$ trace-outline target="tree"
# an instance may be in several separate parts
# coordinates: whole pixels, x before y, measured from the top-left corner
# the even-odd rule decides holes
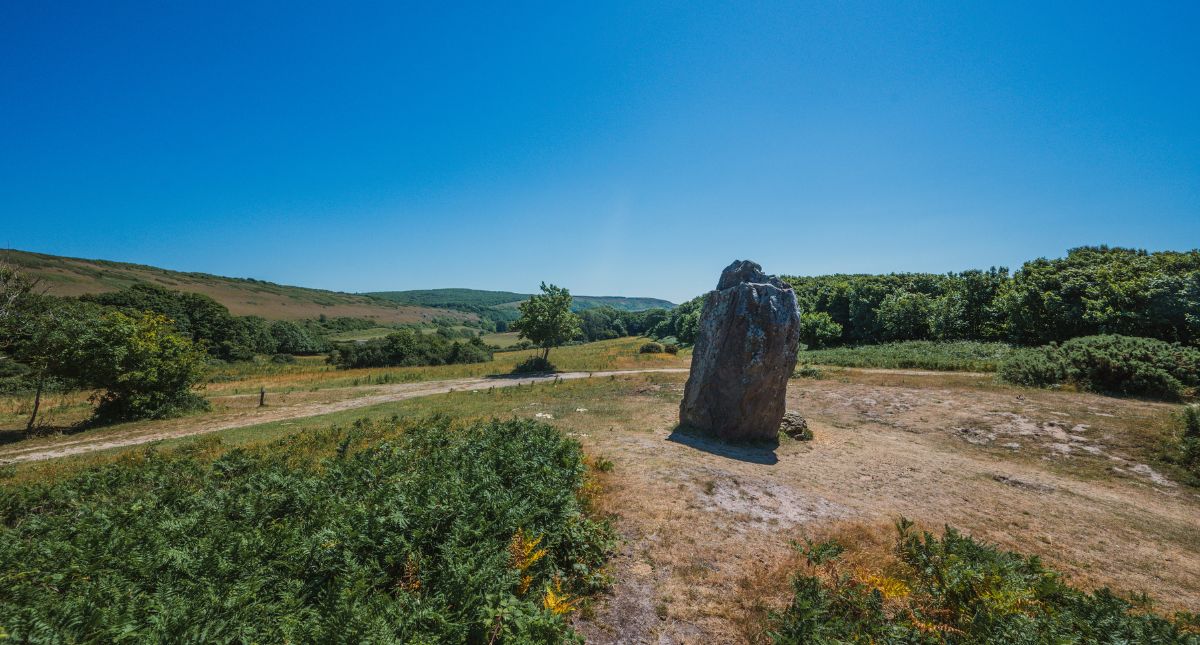
[[[800,316],[800,341],[810,349],[819,349],[831,345],[841,339],[843,329],[827,312],[806,312]]]
[[[560,345],[581,333],[581,319],[571,311],[572,297],[567,289],[541,282],[540,288],[543,294],[531,296],[529,300],[519,304],[520,318],[511,324],[509,328],[519,332],[519,337],[530,341],[543,349],[542,359],[547,361],[550,349]]]
[[[202,379],[206,358],[204,350],[176,331],[166,316],[149,312],[133,315],[114,310],[102,313],[98,319],[78,330],[72,355],[81,381],[104,391],[98,398],[99,404],[94,415],[98,420],[110,421],[164,417],[207,406],[205,400],[193,392],[192,387]]]
[[[168,317],[177,331],[202,346],[213,356],[225,360],[247,360],[258,354],[275,353],[277,344],[266,321],[256,316],[237,317],[232,315],[226,307],[210,297],[202,294],[170,290],[156,285],[139,283],[116,292],[84,295],[82,299],[108,306],[122,308],[128,315],[137,315],[145,311],[152,311]]]
[[[73,380],[78,374],[80,366],[74,353],[75,344],[94,315],[95,308],[73,301],[27,293],[10,314],[4,332],[5,352],[28,369],[34,385],[34,397],[31,413],[26,425],[26,433],[31,435],[36,426],[42,396],[50,379]]]
[[[36,282],[30,279],[22,272],[14,267],[0,263],[0,342],[2,344],[6,329],[5,324],[13,319],[16,313],[33,292],[36,286]],[[4,346],[0,344],[0,350]]]
[[[922,293],[899,292],[885,297],[880,304],[876,312],[876,317],[882,339],[891,341],[898,340],[920,340],[930,338],[932,303],[929,297]]]
[[[315,339],[301,326],[294,322],[281,320],[270,323],[269,330],[276,344],[276,351],[281,353],[307,355],[319,353],[322,349],[322,344]]]

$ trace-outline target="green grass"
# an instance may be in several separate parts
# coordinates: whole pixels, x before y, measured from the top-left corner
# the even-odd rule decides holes
[[[390,334],[397,332],[397,329],[390,327],[373,327],[366,329],[348,331],[330,335],[328,340],[343,342],[368,340],[385,337]]]
[[[612,544],[609,530],[586,514],[584,461],[578,444],[546,425],[529,421],[461,423],[439,418],[403,423],[387,420],[296,434],[262,447],[230,450],[214,437],[166,454],[146,449],[57,479],[3,484],[0,511],[0,629],[16,642],[561,642],[572,635],[564,610],[607,583],[601,566]]]
[[[939,342],[930,341],[908,341],[902,342],[852,347],[842,347],[799,352],[799,365],[829,365],[845,367],[995,372],[999,364],[1013,350],[1008,344],[967,341]]]
[[[518,332],[502,332],[486,334],[482,337],[483,342],[504,349],[514,346],[521,340]]]

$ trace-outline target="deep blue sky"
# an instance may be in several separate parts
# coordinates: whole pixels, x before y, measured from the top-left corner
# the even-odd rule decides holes
[[[556,3],[445,8],[391,3],[73,3],[9,0],[0,14],[0,246],[85,257],[113,259],[348,291],[458,286],[529,291],[545,278],[584,294],[650,295],[682,300],[713,287],[721,267],[749,256],[777,273],[941,271],[1009,264],[1090,243],[1187,250],[1200,241],[1200,6],[1196,3],[933,3],[652,4]]]

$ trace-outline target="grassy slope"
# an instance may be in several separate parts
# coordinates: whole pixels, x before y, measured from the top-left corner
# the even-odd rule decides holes
[[[518,302],[528,299],[529,294],[501,291],[493,291],[458,288],[375,292],[365,294],[402,303],[447,308],[470,306],[474,307],[515,308]],[[673,308],[674,304],[665,300],[654,298],[611,296],[578,296],[574,297],[574,308],[579,310],[603,306],[610,306],[621,310],[638,311],[653,308]]]
[[[355,294],[280,285],[252,279],[231,278],[199,273],[187,273],[128,263],[71,258],[12,250],[0,250],[0,261],[21,267],[39,280],[51,294],[72,296],[118,290],[136,283],[149,283],[172,289],[208,295],[227,307],[234,315],[255,315],[270,319],[297,319],[316,318],[323,314],[330,317],[344,316],[375,319],[383,323],[428,322],[437,317],[472,318],[469,314],[390,302]]]

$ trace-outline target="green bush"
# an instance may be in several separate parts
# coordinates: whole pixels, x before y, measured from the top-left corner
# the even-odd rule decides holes
[[[492,360],[495,349],[476,337],[466,341],[452,340],[439,333],[425,334],[405,328],[384,338],[337,344],[327,360],[341,369],[394,366],[416,366],[487,362]]]
[[[205,355],[199,346],[174,331],[169,320],[160,314],[148,313],[131,316],[116,310],[107,312],[82,329],[73,349],[78,381],[105,390],[96,397],[98,404],[94,414],[95,421],[104,422],[166,417],[207,408],[208,403],[191,389],[204,377]]]
[[[800,340],[808,349],[820,349],[838,342],[842,338],[843,328],[828,313],[821,311],[807,312],[800,316]]]
[[[443,418],[400,429],[392,423],[367,423],[294,435],[264,449],[234,449],[212,461],[216,441],[164,456],[152,450],[54,482],[6,486],[0,498],[0,624],[14,642],[560,642],[574,637],[564,615],[572,598],[595,592],[607,582],[600,566],[613,543],[609,528],[589,518],[580,495],[586,473],[580,446],[547,425],[526,421],[492,422],[460,427]]]
[[[1056,346],[1046,346],[1046,347],[1016,350],[1000,363],[996,377],[1005,382],[1033,387],[1048,387],[1062,383],[1067,377],[1066,366]]]
[[[673,343],[663,343],[664,351],[669,354],[676,355],[680,349],[678,345]]]
[[[305,355],[314,355],[326,350],[326,344],[310,335],[304,326],[294,322],[281,320],[270,323],[269,331],[276,345],[276,352],[282,354]]]
[[[1172,460],[1177,463],[1192,476],[1193,483],[1200,484],[1200,405],[1188,405],[1183,408],[1179,415],[1180,432],[1176,444],[1175,454]]]
[[[1049,345],[1038,349],[1015,352],[1000,366],[999,377],[1006,382],[1039,387],[1070,381],[1085,390],[1125,395],[1139,395],[1175,400],[1187,395],[1190,389],[1200,385],[1200,350],[1173,343],[1147,338],[1112,335],[1079,337],[1057,345]]]
[[[513,369],[513,373],[547,373],[556,371],[555,365],[545,358],[541,356],[535,355],[516,365]]]
[[[786,611],[772,616],[769,636],[775,643],[817,645],[840,643],[968,644],[987,643],[1014,645],[1122,643],[1200,644],[1196,616],[1180,615],[1173,621],[1139,610],[1131,603],[1104,589],[1089,594],[1067,585],[1056,572],[1045,568],[1037,558],[998,550],[947,527],[942,537],[911,531],[911,524],[901,519],[895,551],[897,562],[886,570],[871,571],[842,562],[843,546],[836,542],[810,543],[801,549],[807,559],[806,570],[793,578],[793,598]]]
[[[639,353],[645,354],[650,353],[662,353],[666,350],[663,344],[656,342],[647,342],[640,346]]]

